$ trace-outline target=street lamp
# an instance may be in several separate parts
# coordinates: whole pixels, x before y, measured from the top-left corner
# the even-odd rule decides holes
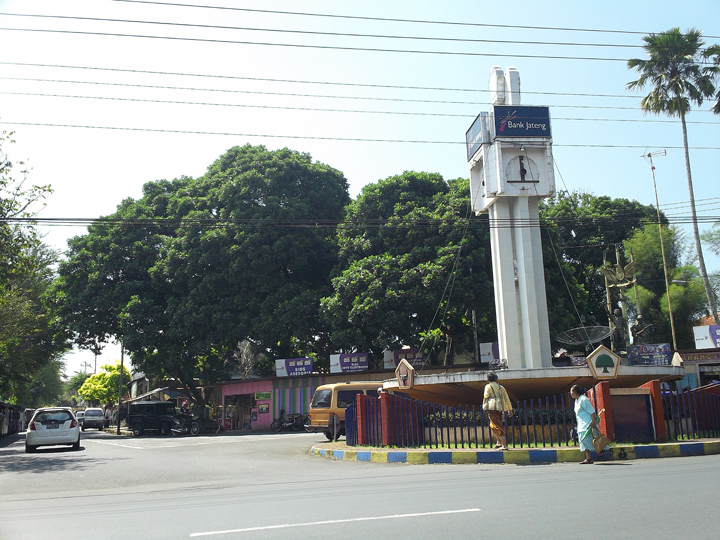
[[[657,218],[661,249],[663,262],[663,266],[666,288],[666,293],[673,345],[673,350],[677,350],[676,336],[670,296],[668,271],[662,231],[661,220],[659,206],[655,174],[655,169],[652,158],[655,156],[666,156],[666,151],[664,149],[641,156],[649,159],[651,168],[656,204]]]

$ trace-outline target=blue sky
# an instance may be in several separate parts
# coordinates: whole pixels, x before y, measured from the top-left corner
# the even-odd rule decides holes
[[[520,71],[523,105],[548,105],[551,109],[557,188],[632,199],[654,205],[650,167],[641,154],[665,148],[668,154],[655,160],[660,202],[669,216],[690,216],[679,122],[643,114],[639,107],[640,95],[624,89],[636,76],[625,67],[627,58],[642,57],[642,35],[675,27],[702,29],[708,43],[720,43],[720,2],[688,1],[679,9],[676,1],[541,2],[401,1],[188,1],[187,6],[131,1],[91,0],[82,1],[0,0],[0,129],[17,133],[11,157],[29,160],[33,184],[52,184],[54,191],[41,217],[91,218],[112,213],[123,198],[140,196],[142,185],[149,181],[199,175],[230,147],[248,143],[304,151],[345,173],[353,197],[366,185],[409,169],[441,173],[445,178],[468,177],[463,135],[477,114],[490,109],[487,87],[490,66],[514,66]],[[716,195],[720,117],[710,114],[708,103],[688,116],[695,193],[701,217],[720,215],[720,195]],[[48,243],[63,251],[68,237],[86,232],[81,226],[45,228]],[[68,372],[77,371],[80,361],[94,361],[91,353],[69,355]],[[706,252],[709,271],[720,271],[720,260]],[[108,347],[98,363],[117,358],[117,348]],[[336,15],[331,18],[288,13]],[[336,34],[360,34],[386,37],[362,37]]]

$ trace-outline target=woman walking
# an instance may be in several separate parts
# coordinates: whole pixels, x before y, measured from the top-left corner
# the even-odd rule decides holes
[[[573,385],[570,390],[570,395],[575,401],[574,409],[577,422],[577,431],[579,439],[580,448],[585,454],[585,460],[579,464],[592,464],[591,450],[594,450],[593,441],[593,430],[597,427],[598,419],[595,414],[595,410],[592,404],[585,394],[585,390],[581,387],[577,385]],[[603,458],[605,453],[605,448],[598,455],[599,460]]]
[[[513,417],[512,405],[504,387],[499,384],[497,375],[493,372],[489,372],[487,375],[488,384],[485,385],[483,404],[483,410],[487,412],[490,420],[490,427],[496,438],[497,442],[494,449],[508,450],[506,439],[506,435],[503,423],[503,412],[507,411],[509,417]]]

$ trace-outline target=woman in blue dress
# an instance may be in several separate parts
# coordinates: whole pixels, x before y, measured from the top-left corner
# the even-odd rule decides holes
[[[591,450],[594,450],[593,444],[593,430],[596,428],[598,420],[595,414],[595,410],[592,404],[585,394],[585,390],[581,387],[577,385],[573,385],[570,390],[570,395],[575,401],[574,410],[577,422],[577,431],[579,439],[580,448],[585,454],[585,460],[579,464],[592,464]],[[605,448],[598,455],[599,460],[604,458]]]

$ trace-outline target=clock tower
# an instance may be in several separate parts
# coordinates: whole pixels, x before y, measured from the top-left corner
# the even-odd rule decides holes
[[[466,134],[467,150],[470,172],[471,205],[475,212],[489,214],[490,231],[500,360],[506,360],[510,369],[551,367],[551,353],[538,206],[539,200],[553,195],[555,191],[549,111],[548,107],[520,106],[520,79],[518,71],[511,67],[505,72],[495,65],[490,72],[490,91],[493,108],[490,113],[480,113]]]

